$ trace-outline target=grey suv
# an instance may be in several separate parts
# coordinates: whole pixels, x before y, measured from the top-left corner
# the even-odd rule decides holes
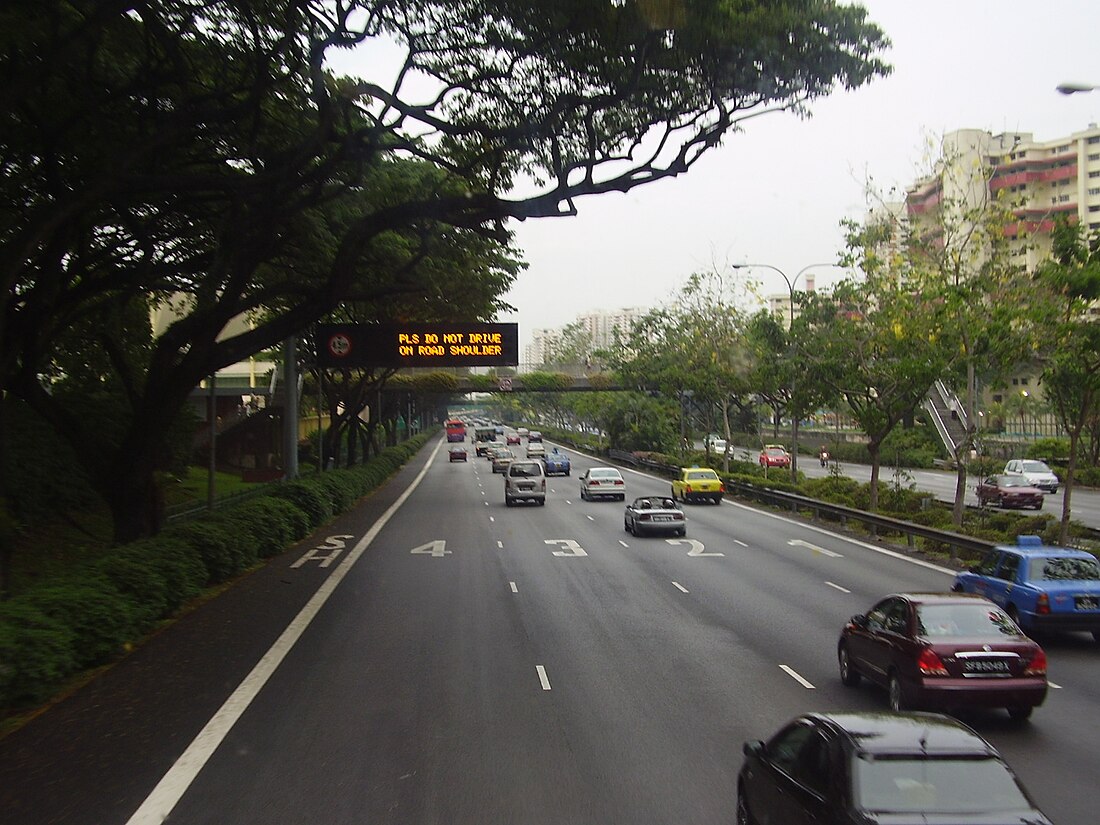
[[[545,505],[546,489],[546,479],[544,466],[540,460],[515,460],[509,465],[505,475],[505,504],[510,507],[517,501],[526,500],[534,501],[541,505]]]

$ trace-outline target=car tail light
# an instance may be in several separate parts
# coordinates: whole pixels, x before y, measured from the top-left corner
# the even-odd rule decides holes
[[[1040,648],[1036,653],[1027,666],[1025,670],[1025,675],[1030,676],[1046,676],[1047,668],[1047,658],[1044,651]]]
[[[948,672],[939,656],[931,648],[924,648],[919,656],[917,664],[923,675],[928,676],[947,676]]]
[[[624,483],[624,481],[620,479],[614,481],[614,484],[618,486],[622,486]]]
[[[546,486],[546,482],[544,478],[541,482],[541,489],[544,493],[545,492]]]
[[[639,520],[644,521],[648,521],[652,520],[652,518],[651,514],[645,513],[646,514],[641,514],[638,518]]]
[[[720,483],[719,486],[718,490],[720,493],[724,493],[725,491],[724,483]]]
[[[689,485],[685,485],[685,493],[689,494],[693,492],[692,487],[690,484]]]
[[[1049,594],[1043,593],[1038,596],[1036,607],[1036,614],[1046,615],[1050,614]]]

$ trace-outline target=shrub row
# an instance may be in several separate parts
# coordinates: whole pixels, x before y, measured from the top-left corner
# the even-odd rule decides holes
[[[65,680],[81,670],[108,662],[162,619],[168,617],[210,585],[220,583],[254,566],[259,559],[274,556],[381,484],[421,448],[431,435],[422,434],[384,452],[370,462],[349,469],[332,471],[274,487],[270,493],[218,511],[202,519],[171,526],[157,536],[112,549],[94,563],[40,585],[0,605],[0,708],[11,709],[37,702],[51,695]]]

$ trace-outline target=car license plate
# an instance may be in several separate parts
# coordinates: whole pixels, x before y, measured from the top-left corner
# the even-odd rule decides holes
[[[1085,597],[1075,597],[1075,608],[1078,610],[1096,610],[1100,604],[1100,600],[1096,597],[1089,596]]]
[[[652,517],[654,522],[666,522],[671,520],[671,517],[666,515],[656,515]]]
[[[1003,660],[969,660],[964,663],[964,671],[972,673],[1006,673],[1009,671],[1008,662]]]

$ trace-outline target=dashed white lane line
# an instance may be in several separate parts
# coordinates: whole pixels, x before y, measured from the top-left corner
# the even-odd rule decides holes
[[[484,490],[481,490],[481,495],[485,496],[486,494]]]
[[[628,548],[629,546],[625,541],[621,540],[619,540],[619,544],[625,548]]]
[[[484,502],[485,506],[489,506],[489,504],[486,500],[486,502]]]
[[[825,584],[843,593],[851,593],[851,591],[841,586],[829,581],[825,581]]]
[[[490,522],[495,522],[495,518],[494,516],[490,516],[489,518]]]
[[[1062,689],[1062,686],[1054,683],[1048,680],[1048,686],[1053,689]]]
[[[734,539],[734,543],[739,545],[743,547],[747,547],[750,546],[746,543],[740,540]]]
[[[516,583],[514,582],[509,582],[510,588],[512,593],[518,593],[518,589]]]
[[[551,690],[550,683],[545,668],[541,665],[537,665],[536,668],[542,688],[545,692]]]
[[[499,540],[497,542],[497,547],[501,549],[503,549],[503,542]]]
[[[672,583],[675,587],[681,591],[686,594],[690,592],[689,591],[677,582],[673,581]]]
[[[586,516],[589,520],[593,521],[595,520],[593,516],[589,515]]]
[[[814,685],[805,679],[794,670],[786,665],[779,665],[780,668],[795,680],[801,684],[805,689],[816,689]]]

